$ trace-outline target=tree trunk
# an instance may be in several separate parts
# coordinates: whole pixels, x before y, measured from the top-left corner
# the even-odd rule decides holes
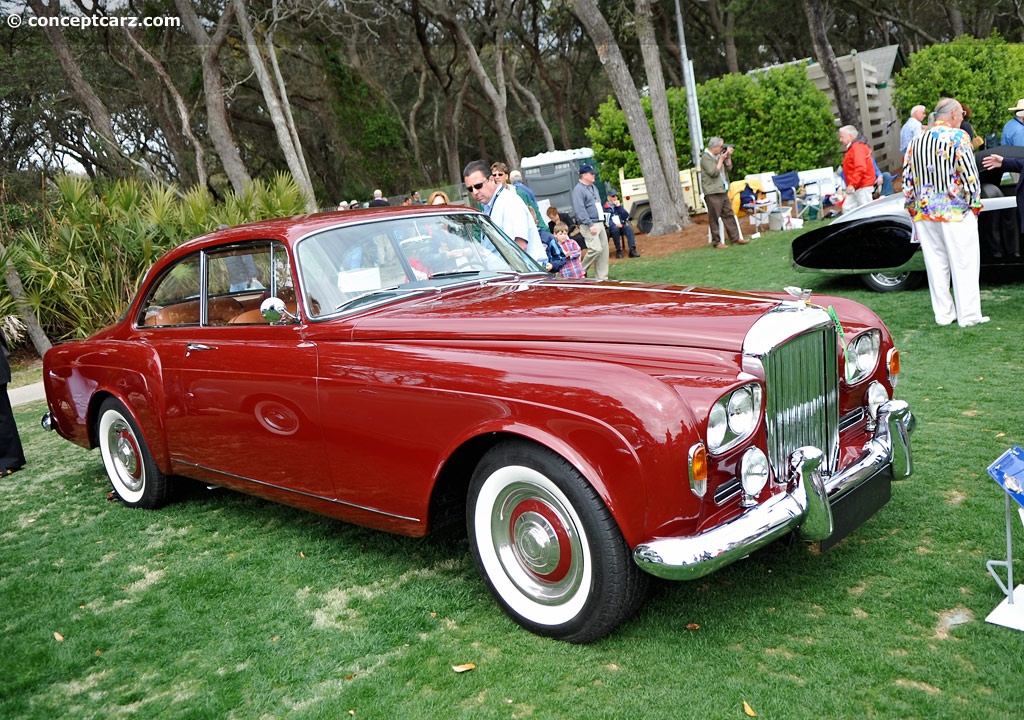
[[[654,29],[651,5],[651,0],[635,0],[635,16],[637,32],[641,47],[655,127],[659,155],[670,195],[678,216],[683,227],[690,225],[689,212],[684,199],[681,185],[677,180],[679,176],[679,166],[675,144],[675,136],[673,131],[660,55]]]
[[[236,194],[243,194],[251,179],[237,149],[232,133],[225,104],[219,53],[227,35],[233,9],[231,2],[226,4],[213,37],[209,36],[200,21],[190,0],[174,0],[184,26],[201,54],[201,58],[208,133],[226,174]]]
[[[408,131],[411,141],[414,159],[416,167],[423,177],[428,177],[422,158],[422,150],[417,127],[419,112],[425,103],[428,74],[427,69],[420,69],[416,100],[410,108],[408,116]]]
[[[515,67],[508,77],[514,90],[525,99],[525,103],[526,107],[536,122],[544,138],[546,150],[550,152],[556,149],[551,131],[543,116],[541,103],[533,92],[527,87],[518,81],[515,72]]]
[[[507,116],[508,106],[505,82],[504,57],[504,46],[499,31],[494,49],[495,65],[495,82],[491,80],[476,49],[463,24],[453,17],[446,17],[446,23],[455,35],[466,54],[472,71],[493,109],[492,117],[495,121],[504,156],[502,160],[510,167],[519,167],[519,157]]]
[[[646,185],[654,219],[654,225],[650,234],[654,236],[676,232],[682,228],[683,222],[672,200],[665,174],[659,161],[659,154],[635,85],[611,29],[599,8],[596,0],[571,0],[570,5],[574,13],[586,30],[607,73],[618,101],[623,110],[632,137]]]
[[[724,7],[719,0],[708,0],[708,15],[716,33],[722,40],[728,73],[739,73],[739,68],[735,34],[735,14],[729,11],[728,6]]]
[[[192,129],[191,116],[187,105],[163,66],[157,59],[142,46],[129,27],[122,26],[125,36],[131,45],[151,67],[160,79],[172,99],[180,121],[182,134],[187,138],[194,152],[196,171],[196,177],[199,185],[205,187],[207,183],[207,175],[205,165],[205,151]],[[183,168],[179,168],[179,176],[183,177],[187,175]]]
[[[965,28],[963,15],[959,8],[948,4],[944,8],[949,22],[951,35],[955,38],[965,34]]]
[[[316,212],[317,206],[311,183],[302,153],[302,149],[294,130],[293,120],[286,116],[286,96],[284,92],[283,81],[276,85],[271,76],[248,18],[247,10],[243,0],[232,0],[234,10],[252,68],[258,80],[277,138],[288,168],[304,197],[307,212]],[[271,46],[270,53],[275,52]]]
[[[844,74],[840,67],[827,35],[823,12],[819,0],[802,0],[816,56],[833,90],[840,118],[844,125],[859,125],[859,114],[851,96]]]
[[[274,0],[273,5],[274,19],[268,30],[266,37],[266,48],[281,104],[288,131],[297,155],[298,162],[303,174],[303,178],[309,187],[309,195],[313,203],[313,210],[316,210],[315,199],[312,188],[312,181],[290,103],[284,78],[279,65],[277,53],[273,40],[274,32],[278,19],[278,1]]]
[[[24,322],[28,336],[40,358],[54,346],[41,327],[32,308],[27,299],[21,279],[12,261],[8,259],[5,275],[5,281],[13,299],[20,319]],[[0,255],[7,255],[4,246],[0,243]]]

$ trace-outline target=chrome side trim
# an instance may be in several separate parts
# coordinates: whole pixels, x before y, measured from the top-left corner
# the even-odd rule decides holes
[[[297,490],[290,488],[211,468],[177,458],[173,458],[174,462],[201,470],[221,475],[226,475],[245,482],[271,489],[287,492],[294,495],[306,497],[340,506],[368,512],[395,519],[416,523],[423,522],[420,518],[410,517],[384,511],[374,508]],[[207,481],[203,481],[209,488],[222,486]],[[226,487],[230,490],[234,488]]]

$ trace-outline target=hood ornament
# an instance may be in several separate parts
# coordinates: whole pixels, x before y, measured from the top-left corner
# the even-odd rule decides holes
[[[787,286],[783,289],[798,302],[801,306],[805,306],[812,293],[812,289],[804,289],[794,286]]]

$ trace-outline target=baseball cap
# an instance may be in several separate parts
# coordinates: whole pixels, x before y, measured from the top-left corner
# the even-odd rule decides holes
[[[587,174],[585,173],[597,174],[593,166],[588,164],[585,164],[579,167],[579,174]]]

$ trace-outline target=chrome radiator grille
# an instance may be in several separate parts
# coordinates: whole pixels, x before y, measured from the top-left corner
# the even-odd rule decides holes
[[[838,459],[839,418],[837,338],[834,326],[830,324],[813,328],[777,346],[761,357],[766,376],[766,417],[769,458],[779,478],[785,477],[785,462],[795,448],[808,445],[819,448],[825,455],[824,468],[833,472]]]

